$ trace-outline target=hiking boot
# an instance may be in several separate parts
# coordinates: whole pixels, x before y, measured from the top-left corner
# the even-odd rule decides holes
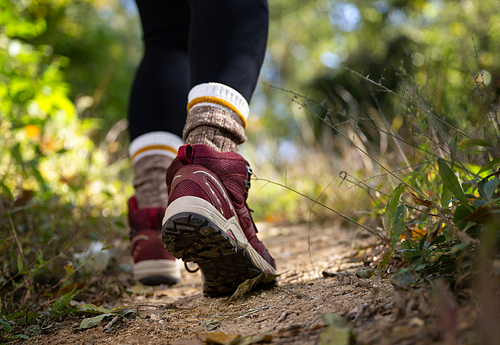
[[[178,283],[181,277],[180,268],[175,257],[166,251],[161,240],[161,220],[165,211],[165,207],[138,209],[136,198],[134,196],[129,199],[128,205],[129,207],[129,222],[131,229],[130,235],[132,255],[134,260],[133,271],[134,279],[139,281],[145,285],[156,285],[165,284],[172,285]]]
[[[162,237],[165,247],[172,255],[185,261],[198,263],[204,277],[203,292],[207,297],[232,294],[245,279],[254,278],[262,272],[276,274],[274,261],[263,244],[256,236],[257,231],[246,202],[250,185],[251,169],[243,157],[235,152],[218,152],[203,144],[181,146],[175,159],[167,171],[167,183],[169,194],[169,201],[163,222]]]

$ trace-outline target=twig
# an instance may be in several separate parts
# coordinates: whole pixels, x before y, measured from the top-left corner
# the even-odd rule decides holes
[[[35,294],[34,293],[33,281],[31,275],[31,273],[27,264],[23,249],[18,238],[16,229],[11,216],[10,212],[8,212],[9,219],[14,238],[17,244],[23,264],[24,268],[25,269],[28,276],[28,283],[31,293]]]
[[[280,186],[297,194],[311,201],[320,205],[336,214],[349,221],[357,225],[371,233],[379,237],[384,243],[388,244],[390,243],[385,237],[380,234],[349,217],[323,204],[318,202],[314,199],[300,192],[278,182],[277,182],[262,178],[252,177],[255,180],[259,181],[263,181]]]
[[[410,189],[417,193],[423,197],[426,197],[423,193],[413,187],[404,181],[399,177],[393,173],[381,163],[375,159],[367,152],[358,145],[353,142],[343,133],[336,127],[326,121],[313,111],[305,106],[294,98],[292,98],[291,101],[301,105],[307,110],[323,122],[330,126],[332,128],[336,130],[339,134],[341,136],[348,141],[361,152],[372,160],[376,164],[392,176],[405,185]]]

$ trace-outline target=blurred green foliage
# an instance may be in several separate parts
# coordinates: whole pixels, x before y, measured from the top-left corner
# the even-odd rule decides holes
[[[321,116],[328,116],[333,124],[368,117],[375,123],[383,117],[396,127],[401,122],[398,116],[406,116],[399,107],[400,101],[370,85],[345,68],[351,69],[403,95],[410,78],[415,85],[422,85],[422,93],[414,96],[424,101],[427,107],[446,120],[462,128],[471,127],[480,128],[476,120],[485,115],[480,113],[480,107],[470,106],[474,102],[475,88],[474,78],[479,77],[491,90],[492,101],[497,99],[500,89],[500,60],[496,58],[500,43],[500,5],[495,0],[477,1],[417,0],[405,1],[391,0],[369,1],[360,0],[346,1],[336,0],[298,1],[277,0],[270,1],[271,21],[269,47],[261,77],[263,82],[295,92],[326,103],[333,109],[329,114],[316,107]],[[264,85],[254,99],[254,109],[260,117],[255,138],[259,142],[259,137],[288,138],[311,148],[319,145],[327,151],[340,145],[331,139],[331,132],[318,121],[300,111],[292,112],[286,104],[290,96]],[[360,124],[367,138],[379,146],[382,139],[379,133]],[[330,135],[323,135],[326,130]]]
[[[75,261],[73,253],[84,250],[81,246],[93,241],[127,236],[121,217],[126,211],[126,200],[131,194],[129,161],[124,147],[127,140],[125,118],[128,91],[133,75],[129,67],[136,64],[140,56],[138,33],[127,30],[128,13],[116,2],[40,0],[18,1],[0,0],[0,273],[0,289],[3,297],[2,308],[11,308],[17,304],[21,305],[49,286],[53,286],[68,273],[63,269],[67,262]],[[116,8],[114,19],[110,21],[104,14]],[[72,279],[67,279],[62,286],[72,283]]]

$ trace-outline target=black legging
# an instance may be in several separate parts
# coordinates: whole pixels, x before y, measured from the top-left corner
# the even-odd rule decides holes
[[[258,76],[264,57],[267,38],[269,18],[267,0],[200,0],[178,1],[156,0],[136,0],[141,18],[145,45],[145,53],[136,75],[132,88],[129,106],[129,133],[132,140],[142,134],[153,131],[168,131],[181,137],[186,117],[187,95],[191,87],[201,83],[212,82],[222,83],[235,89],[249,101],[255,88]]]

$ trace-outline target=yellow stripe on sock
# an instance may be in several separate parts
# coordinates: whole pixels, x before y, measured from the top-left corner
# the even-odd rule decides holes
[[[202,103],[212,103],[220,105],[225,107],[236,113],[241,120],[244,128],[246,128],[247,124],[247,122],[245,118],[237,107],[236,107],[231,103],[223,99],[211,96],[204,96],[202,97],[194,98],[188,105],[187,107],[188,113],[191,108],[197,104]]]
[[[133,160],[136,156],[144,152],[151,150],[164,150],[172,152],[176,155],[178,154],[178,151],[177,150],[165,145],[150,145],[138,150],[132,157],[131,159]]]

